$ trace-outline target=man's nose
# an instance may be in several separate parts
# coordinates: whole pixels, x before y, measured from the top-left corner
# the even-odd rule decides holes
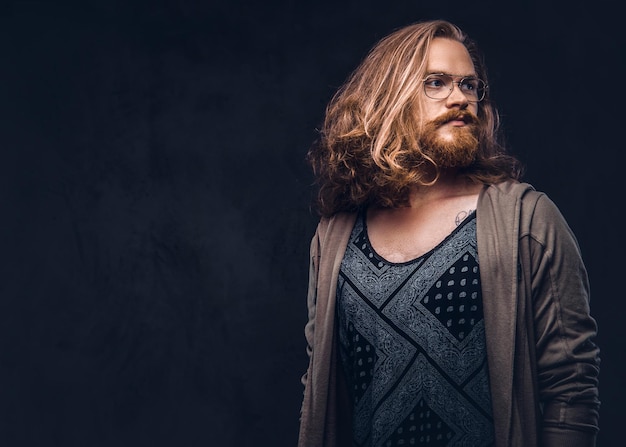
[[[451,108],[456,106],[461,108],[465,108],[469,103],[467,96],[462,92],[458,83],[454,81],[452,85],[452,90],[450,94],[447,99],[447,104],[446,102],[447,107]]]

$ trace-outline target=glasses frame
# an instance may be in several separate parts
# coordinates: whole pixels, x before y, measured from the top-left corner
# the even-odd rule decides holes
[[[459,76],[452,75],[447,73],[429,73],[422,81],[424,90],[424,94],[430,99],[441,100],[447,99],[452,93],[455,84],[467,99],[469,102],[476,103],[480,102],[485,99],[488,88],[488,84],[481,79],[475,76],[467,76],[461,77],[461,79],[457,81],[454,80],[454,78]],[[427,91],[426,83],[431,76],[446,76],[451,79],[452,85],[449,90],[446,96],[439,98],[435,98],[429,95]],[[482,91],[482,95],[477,99],[474,99],[469,96],[460,88],[460,84],[466,79],[470,79],[475,80],[482,84],[482,90],[480,87],[476,90]]]

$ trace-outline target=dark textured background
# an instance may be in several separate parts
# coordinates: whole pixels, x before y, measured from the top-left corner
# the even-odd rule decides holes
[[[302,388],[298,381],[306,366],[303,334],[308,246],[317,218],[309,210],[311,175],[303,159],[331,95],[377,40],[399,26],[423,19],[447,18],[462,26],[483,47],[490,70],[493,95],[502,113],[509,146],[527,165],[527,179],[555,200],[578,236],[592,283],[592,310],[600,325],[602,417],[600,447],[620,446],[625,398],[623,228],[624,39],[615,9],[596,1],[555,3],[534,0],[517,7],[510,2],[240,1],[185,0],[49,2],[0,1],[0,339],[0,444],[4,446],[135,446],[295,446]]]

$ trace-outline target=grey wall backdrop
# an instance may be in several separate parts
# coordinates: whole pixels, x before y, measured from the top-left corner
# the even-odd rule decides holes
[[[600,1],[545,2],[289,1],[111,0],[72,2],[3,0],[0,9],[0,444],[8,446],[118,447],[295,446],[302,389],[299,380],[306,366],[303,334],[309,241],[318,218],[309,210],[312,178],[303,158],[330,97],[375,42],[393,29],[422,19],[447,18],[462,26],[483,47],[490,70],[492,93],[502,113],[508,144],[527,166],[526,180],[551,195],[577,234],[592,282],[592,309],[600,325],[602,418],[601,447],[621,445],[624,386],[624,205],[624,39],[615,9]]]

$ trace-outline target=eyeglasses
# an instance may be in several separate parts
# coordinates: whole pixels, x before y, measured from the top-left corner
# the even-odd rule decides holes
[[[484,99],[487,87],[486,83],[482,80],[475,77],[463,77],[458,81],[454,81],[451,75],[443,73],[429,74],[423,81],[424,87],[424,91],[427,97],[440,100],[448,98],[451,94],[456,83],[461,92],[465,95],[469,102],[479,102]]]

